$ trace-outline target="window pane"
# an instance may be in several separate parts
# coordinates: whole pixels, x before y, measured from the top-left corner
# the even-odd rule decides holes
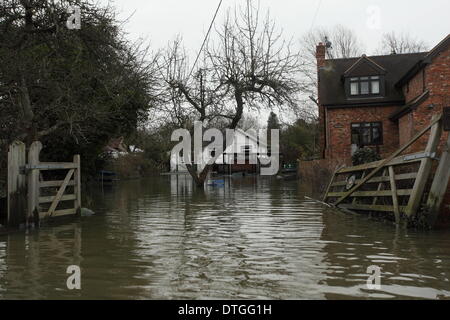
[[[355,128],[359,128],[360,126],[360,124],[358,123],[354,124],[352,124],[352,127]]]
[[[351,81],[357,81],[360,79],[358,78],[350,78]]]
[[[361,130],[361,134],[362,144],[365,145],[370,145],[371,143],[370,132],[370,128],[362,128]]]
[[[370,78],[368,77],[360,77],[360,80],[367,80]]]
[[[381,128],[377,127],[373,127],[372,130],[372,136],[373,134],[372,141],[373,139],[372,143],[375,144],[381,144],[382,142],[382,135]]]
[[[360,83],[361,89],[361,94],[369,94],[369,82],[362,82]]]
[[[372,81],[371,84],[371,88],[372,94],[379,94],[380,92],[380,82],[378,81]]]
[[[351,135],[352,144],[355,144],[359,146],[360,144],[359,138],[360,134],[360,129],[358,128],[353,127],[351,131],[352,134]],[[355,124],[358,126],[359,126],[359,124]]]
[[[357,133],[353,133],[352,136],[352,144],[355,144],[359,146],[360,145],[359,138],[359,134]]]
[[[379,76],[372,76],[371,78],[372,80],[376,80],[379,79]]]
[[[357,95],[359,94],[358,89],[358,84],[357,82],[355,83],[351,83],[351,95]]]

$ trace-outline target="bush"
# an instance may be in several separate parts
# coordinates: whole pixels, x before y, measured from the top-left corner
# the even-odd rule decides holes
[[[359,165],[363,164],[377,161],[381,160],[381,158],[376,151],[370,148],[366,147],[364,147],[355,152],[352,158],[353,165]]]
[[[150,159],[145,158],[143,154],[139,153],[140,154],[129,154],[121,156],[117,159],[110,159],[106,165],[104,169],[112,171],[116,173],[120,179],[133,179],[138,178],[145,177],[156,174],[162,171],[158,164]]]

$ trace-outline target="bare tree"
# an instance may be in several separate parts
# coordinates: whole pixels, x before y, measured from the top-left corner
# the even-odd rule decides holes
[[[423,41],[413,37],[407,33],[397,33],[393,31],[389,33],[385,33],[382,38],[379,48],[377,52],[381,54],[397,54],[410,53],[423,52],[428,50],[428,45]]]
[[[300,40],[302,60],[302,78],[304,79],[306,86],[304,91],[308,93],[303,98],[304,103],[316,106],[317,103],[312,103],[314,100],[317,93],[317,71],[316,48],[319,43],[329,42],[330,45],[327,49],[326,54],[328,59],[346,58],[362,56],[364,47],[362,43],[353,31],[341,25],[337,25],[330,29],[318,27],[304,34]],[[306,108],[307,110],[312,108]]]
[[[303,49],[303,54],[309,55],[309,59],[314,61],[315,64],[316,47],[320,42],[324,43],[328,40],[332,45],[327,50],[327,59],[347,58],[359,56],[363,53],[364,46],[354,32],[350,29],[341,25],[337,25],[330,29],[320,27],[312,30],[304,35],[301,40],[301,44]]]
[[[233,10],[229,10],[222,25],[215,29],[214,37],[208,44],[202,59],[191,76],[188,68],[189,64],[183,51],[178,43],[169,49],[165,61],[167,70],[164,79],[171,96],[175,96],[180,99],[181,108],[195,114],[196,119],[202,121],[213,121],[219,119],[225,119],[228,123],[227,128],[236,129],[245,112],[275,107],[283,109],[294,109],[298,107],[297,98],[301,86],[298,75],[301,70],[300,58],[298,53],[292,51],[292,43],[285,40],[268,13],[265,18],[261,18],[260,8],[254,5],[253,1],[247,0],[245,7],[237,7]],[[197,185],[202,186],[212,166],[208,165],[198,174],[192,165],[187,166]],[[173,102],[170,108],[175,108]]]

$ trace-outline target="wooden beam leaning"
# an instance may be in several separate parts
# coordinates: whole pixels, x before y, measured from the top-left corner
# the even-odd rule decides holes
[[[75,183],[75,193],[77,198],[75,202],[75,210],[76,208],[77,213],[81,213],[81,205],[82,207],[81,200],[81,162],[80,155],[75,155],[74,158],[74,163],[77,166],[74,177]]]
[[[395,220],[396,224],[400,224],[400,211],[399,207],[397,190],[395,178],[395,174],[393,166],[389,166],[389,173],[391,189],[392,194],[392,198],[394,210]]]
[[[55,211],[57,206],[64,194],[69,182],[73,175],[75,170],[71,169],[67,174],[62,185],[58,191],[48,211],[47,212],[47,216],[50,217],[53,215]]]
[[[334,205],[338,205],[341,203],[357,190],[368,181],[383,168],[391,162],[395,158],[399,155],[409,147],[421,137],[436,124],[439,123],[442,117],[442,114],[438,115],[439,116],[434,116],[430,124],[425,128],[417,134],[407,143],[402,147],[395,152],[389,157],[384,160],[368,175],[357,185],[354,187],[343,196],[339,199],[337,201]]]
[[[415,215],[420,206],[424,190],[429,177],[431,172],[432,164],[432,159],[428,157],[423,159],[422,158],[416,180],[414,184],[413,191],[410,198],[407,206],[406,213],[409,216]],[[432,130],[426,147],[425,152],[430,154],[436,152],[439,144],[442,133],[442,122],[438,121],[432,126]]]
[[[436,171],[427,202],[427,205],[430,210],[430,215],[428,221],[429,225],[433,227],[436,223],[444,198],[449,183],[450,175],[450,134],[449,134],[446,145],[445,145],[438,167]]]
[[[326,202],[327,197],[328,199],[328,194],[332,186],[334,180],[336,176],[336,174],[338,170],[339,169],[336,169],[333,174],[329,183],[326,189],[325,193],[323,197],[323,201]]]

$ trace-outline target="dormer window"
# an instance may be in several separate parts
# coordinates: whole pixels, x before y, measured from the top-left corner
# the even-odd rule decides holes
[[[379,95],[381,91],[380,76],[367,76],[363,77],[350,77],[350,95],[353,96]]]

